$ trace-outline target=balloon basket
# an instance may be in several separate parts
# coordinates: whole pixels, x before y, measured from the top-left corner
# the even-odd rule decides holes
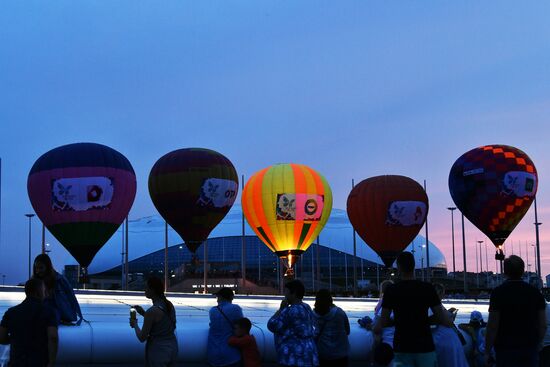
[[[495,254],[495,260],[502,261],[505,259],[505,256],[502,250],[498,250]]]
[[[79,284],[85,285],[90,283],[88,274],[87,267],[81,267],[79,272],[78,281]]]

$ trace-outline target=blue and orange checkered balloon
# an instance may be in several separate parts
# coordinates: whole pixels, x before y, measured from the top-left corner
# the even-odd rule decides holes
[[[524,216],[534,200],[537,190],[538,180],[536,168],[531,159],[522,151],[514,147],[503,145],[488,145],[473,149],[462,155],[452,166],[449,176],[449,187],[451,195],[456,205],[463,214],[492,241],[496,247],[500,247]]]

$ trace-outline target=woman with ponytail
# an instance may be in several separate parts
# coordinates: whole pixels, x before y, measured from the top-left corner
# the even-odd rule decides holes
[[[164,293],[164,284],[158,277],[151,277],[147,281],[145,296],[152,300],[153,306],[146,311],[140,306],[133,306],[140,315],[144,317],[143,325],[140,329],[136,318],[130,318],[130,325],[135,331],[137,337],[140,342],[147,341],[146,348],[146,366],[151,367],[166,367],[175,366],[178,353],[178,346],[175,334],[176,324],[176,318],[174,306],[166,297]]]

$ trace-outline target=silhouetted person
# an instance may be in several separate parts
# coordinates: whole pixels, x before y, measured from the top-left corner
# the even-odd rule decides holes
[[[438,363],[438,367],[468,367],[468,363],[461,340],[459,336],[460,331],[459,331],[454,327],[449,327],[435,323],[436,327],[432,331],[432,335],[436,351]],[[443,285],[437,282],[434,286],[439,299],[443,300],[445,293],[445,289]],[[453,308],[447,310],[443,307],[453,321],[457,310]]]
[[[504,283],[493,290],[490,298],[489,315],[486,333],[485,360],[487,365],[492,365],[491,352],[494,346],[496,354],[496,367],[502,367],[511,366],[538,367],[538,348],[544,337],[546,330],[546,301],[539,291],[522,280],[524,272],[524,262],[520,257],[513,255],[504,260],[504,273],[507,279]]]
[[[76,323],[78,326],[82,320],[82,315],[80,307],[75,295],[72,287],[64,276],[54,270],[50,257],[46,254],[40,254],[35,258],[33,268],[33,278],[41,279],[44,282],[46,291],[45,296],[45,303],[51,306],[59,314],[60,322],[64,324],[69,324]]]
[[[219,367],[236,367],[241,365],[241,355],[240,350],[227,344],[232,335],[235,322],[243,317],[242,309],[237,305],[232,304],[234,293],[232,289],[228,288],[222,288],[216,293],[218,306],[210,308],[209,315],[210,323],[207,348],[207,358],[210,366]]]
[[[59,320],[54,310],[43,302],[45,291],[44,282],[38,279],[31,279],[25,283],[26,298],[22,303],[7,310],[0,324],[0,344],[11,344],[9,367],[26,367],[55,366],[58,346],[58,328]]]
[[[314,339],[314,317],[311,308],[306,304],[302,302],[305,291],[304,285],[298,280],[293,280],[285,284],[284,290],[285,298],[281,303],[280,308],[270,319],[267,325],[269,330],[274,333],[275,347],[277,353],[278,361],[281,366],[291,366],[310,367],[319,365],[318,355],[316,345]]]
[[[261,367],[261,360],[260,355],[255,338],[250,333],[252,325],[251,321],[247,318],[241,318],[235,322],[234,329],[234,335],[228,339],[228,344],[231,346],[239,349],[242,356],[242,367]]]
[[[350,327],[348,318],[345,312],[340,308],[334,305],[332,297],[329,291],[325,289],[317,291],[314,309],[314,314],[316,317],[316,337],[320,366],[332,367],[347,366],[348,362],[349,345],[348,336],[350,333]]]
[[[140,306],[133,306],[140,315],[144,316],[143,327],[140,328],[136,319],[130,319],[130,324],[134,329],[136,335],[140,342],[147,341],[146,348],[146,366],[151,367],[164,367],[175,366],[177,360],[178,350],[178,345],[175,333],[176,327],[176,316],[174,307],[172,303],[168,301],[164,293],[164,284],[158,277],[152,277],[147,280],[145,292],[145,296],[152,300],[153,306],[146,311]]]
[[[432,285],[415,279],[414,275],[415,261],[413,255],[409,252],[401,252],[397,258],[397,266],[402,280],[388,287],[383,298],[381,315],[373,330],[377,334],[381,334],[382,328],[390,323],[390,313],[394,312],[395,334],[393,344],[395,355],[394,360],[395,366],[406,367],[412,367],[437,366],[437,358],[428,319],[428,309],[431,309],[438,324],[450,327],[454,326],[449,313],[445,311]]]

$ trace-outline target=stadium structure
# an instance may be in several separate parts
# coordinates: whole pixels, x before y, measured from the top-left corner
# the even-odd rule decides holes
[[[185,246],[175,231],[168,226],[167,247],[168,290],[198,293],[204,290],[204,269],[207,273],[206,289],[209,293],[223,286],[233,287],[242,293],[257,294],[278,294],[284,269],[276,256],[259,239],[245,221],[240,206],[235,205],[220,224],[212,232],[207,242],[207,261],[205,265],[204,243],[193,255]],[[392,276],[392,270],[384,268],[381,258],[356,234],[356,256],[353,250],[354,233],[345,210],[333,209],[330,217],[319,237],[305,252],[295,266],[296,276],[304,282],[308,292],[325,287],[337,294],[350,294],[353,289],[353,267],[355,262],[357,283],[357,289],[365,294],[376,289],[379,281]],[[165,236],[166,224],[160,216],[156,215],[128,221],[128,290],[142,290],[147,277],[154,274],[164,279],[165,259]],[[124,289],[126,282],[124,272],[124,228],[120,228],[96,256],[89,269],[91,288],[108,289]],[[432,277],[445,277],[447,273],[445,258],[439,249],[430,241],[429,248],[430,263],[428,268],[425,237],[418,235],[406,249],[414,252],[419,277],[423,277],[429,271]],[[66,266],[64,274],[76,284],[78,266]],[[242,253],[243,247],[245,255],[244,268]]]

